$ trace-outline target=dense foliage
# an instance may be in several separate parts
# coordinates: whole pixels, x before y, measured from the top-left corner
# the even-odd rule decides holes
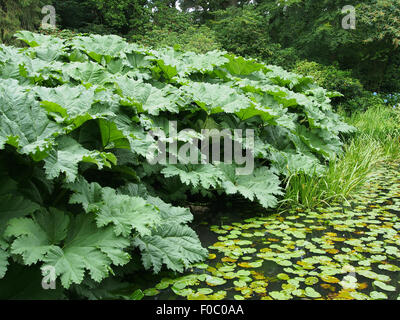
[[[294,47],[301,56],[327,64],[337,61],[342,69],[352,69],[368,89],[379,90],[385,89],[383,85],[383,80],[388,69],[395,61],[395,57],[399,56],[398,42],[400,38],[400,8],[396,0],[385,0],[355,1],[351,4],[355,9],[355,29],[343,29],[342,20],[345,15],[341,11],[343,7],[349,4],[347,1],[339,0],[334,1],[330,0],[322,1],[300,0],[302,1],[279,1],[282,5],[277,7],[266,1],[260,6],[272,12],[272,17],[268,16],[271,33],[274,42],[278,42],[284,47]]]
[[[346,15],[341,9],[350,3],[343,0],[331,0],[321,1],[305,0],[273,1],[269,0],[245,1],[228,1],[216,2],[189,0],[183,0],[181,7],[190,9],[192,14],[197,15],[216,32],[217,38],[222,44],[224,48],[238,54],[259,58],[289,68],[300,58],[328,65],[337,63],[340,69],[353,70],[353,77],[359,78],[365,87],[370,90],[384,91],[391,92],[400,90],[400,84],[398,77],[400,51],[399,47],[400,31],[400,8],[397,0],[383,0],[355,1],[351,4],[355,9],[355,29],[343,29],[342,20]]]
[[[400,66],[400,52],[399,44],[400,34],[399,7],[396,0],[380,0],[356,1],[351,4],[355,9],[356,29],[344,29],[341,25],[346,13],[342,13],[342,8],[350,3],[343,0],[328,1],[296,0],[285,1],[265,0],[248,1],[230,0],[207,1],[201,0],[138,0],[132,1],[54,0],[44,3],[40,0],[20,0],[16,1],[2,0],[0,4],[0,11],[4,19],[0,22],[1,42],[9,42],[13,33],[19,28],[33,30],[40,25],[40,11],[43,5],[54,5],[57,13],[57,25],[60,29],[107,34],[118,34],[134,41],[142,40],[147,45],[158,46],[179,44],[185,49],[192,47],[197,51],[212,50],[220,46],[233,53],[260,59],[290,69],[300,60],[305,59],[328,65],[336,64],[340,69],[352,71],[352,77],[359,79],[365,88],[372,91],[395,92],[400,91],[400,81],[397,70]]]
[[[106,0],[95,0],[79,1],[73,0],[61,1],[55,0],[53,3],[61,20],[60,22],[64,27],[73,29],[78,28],[85,31],[127,34],[130,32],[134,32],[138,33],[143,32],[145,24],[149,22],[151,11],[147,0]]]
[[[335,98],[332,103],[336,108],[344,110],[350,114],[357,111],[364,111],[373,106],[383,105],[385,104],[385,100],[369,91],[366,90],[359,80],[353,77],[351,70],[341,70],[336,67],[338,66],[331,65],[327,66],[316,62],[311,62],[306,60],[302,60],[297,62],[292,71],[304,75],[312,76],[315,82],[322,87],[328,90],[336,90],[343,95]]]
[[[354,130],[331,111],[330,98],[336,95],[312,83],[311,78],[287,72],[278,67],[259,63],[219,51],[203,54],[175,51],[171,48],[155,51],[130,44],[117,36],[77,36],[68,40],[23,31],[16,35],[30,47],[22,48],[0,45],[0,164],[2,177],[0,219],[0,277],[5,277],[1,286],[12,285],[18,266],[54,267],[64,289],[93,298],[104,297],[105,287],[117,285],[108,282],[110,275],[122,279],[140,259],[144,267],[158,273],[163,266],[175,271],[182,271],[194,262],[202,260],[206,255],[195,232],[187,225],[193,219],[189,209],[176,206],[193,197],[214,198],[218,195],[235,195],[256,203],[265,208],[275,207],[282,192],[282,179],[290,173],[323,171],[323,164],[341,151],[343,145],[338,135]],[[252,174],[239,176],[234,173],[239,164],[225,165],[219,162],[203,164],[150,164],[148,156],[157,154],[158,142],[168,140],[168,121],[177,120],[179,133],[176,138],[178,145],[208,138],[200,134],[201,129],[255,130],[255,143],[233,137],[243,152],[250,152],[255,158],[255,168]],[[149,131],[166,133],[156,139]],[[186,154],[179,154],[179,160],[185,159]],[[188,132],[181,129],[192,129],[199,133]],[[95,288],[102,291],[96,296]]]
[[[131,41],[141,42],[147,46],[157,47],[178,45],[184,49],[202,53],[221,48],[235,54],[259,59],[269,64],[275,64],[290,70],[298,63],[305,60],[328,66],[334,65],[339,70],[349,70],[354,81],[360,80],[366,90],[391,93],[400,91],[400,80],[398,70],[400,66],[400,52],[399,43],[400,35],[399,8],[397,0],[380,0],[356,1],[351,4],[355,9],[356,29],[344,29],[341,25],[346,13],[342,13],[342,8],[350,4],[343,0],[328,1],[296,0],[285,1],[265,0],[220,0],[216,1],[194,0],[124,0],[120,1],[68,0],[53,0],[44,2],[40,0],[1,0],[0,5],[0,13],[3,18],[0,23],[1,42],[11,43],[13,33],[18,29],[36,30],[40,26],[41,8],[45,5],[54,5],[57,15],[57,27],[74,31],[101,34],[117,34]],[[359,98],[370,104],[363,93]],[[361,102],[352,105],[365,104]]]
[[[135,42],[139,42],[146,46],[157,48],[167,47],[169,46],[178,47],[186,51],[193,51],[199,53],[204,53],[218,49],[222,47],[216,38],[215,32],[210,28],[205,25],[200,25],[196,23],[191,15],[183,12],[178,11],[175,7],[170,7],[160,2],[151,17],[152,23],[148,25],[145,31],[141,33],[131,30],[127,38]]]

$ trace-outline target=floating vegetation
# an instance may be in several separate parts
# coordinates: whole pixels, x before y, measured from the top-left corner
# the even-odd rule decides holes
[[[286,214],[246,219],[241,223],[236,222],[229,224],[210,226],[211,231],[216,234],[218,241],[209,246],[210,253],[209,260],[205,263],[194,265],[189,275],[177,278],[162,279],[155,287],[144,292],[146,296],[151,297],[158,293],[158,298],[165,298],[213,300],[227,299],[244,300],[248,299],[277,300],[300,299],[357,300],[380,299],[400,299],[400,262],[400,172],[398,164],[382,166],[355,197],[352,202],[345,205],[337,204],[314,211],[292,210]]]

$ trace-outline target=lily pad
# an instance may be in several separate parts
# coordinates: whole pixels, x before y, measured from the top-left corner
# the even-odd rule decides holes
[[[385,293],[374,291],[373,290],[370,294],[370,297],[375,300],[388,299],[387,295]]]
[[[307,287],[304,292],[307,297],[314,298],[320,298],[321,296],[321,294],[316,291],[311,287]]]
[[[387,284],[381,281],[377,280],[373,282],[373,286],[374,285],[382,289],[382,290],[389,291],[395,291],[396,289],[395,287]]]

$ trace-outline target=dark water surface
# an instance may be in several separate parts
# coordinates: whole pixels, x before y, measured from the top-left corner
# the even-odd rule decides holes
[[[216,215],[212,221],[202,221],[196,228],[204,246],[208,247],[210,255],[207,261],[196,265],[184,275],[173,276],[170,272],[149,280],[150,288],[145,290],[146,299],[209,299],[213,300],[228,299],[277,300],[292,299],[343,299],[347,300],[382,299],[400,299],[400,164],[386,164],[376,170],[362,190],[356,194],[350,203],[334,204],[312,211],[292,210],[283,214],[251,218],[233,214],[227,217]]]

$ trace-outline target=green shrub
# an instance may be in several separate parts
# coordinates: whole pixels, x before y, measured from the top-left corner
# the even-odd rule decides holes
[[[337,69],[334,65],[326,66],[313,61],[302,60],[297,63],[293,70],[295,72],[306,75],[312,76],[317,84],[331,91],[337,91],[344,95],[346,99],[352,99],[350,98],[361,96],[365,91],[362,85],[359,80],[352,78],[351,71],[347,71]]]
[[[316,62],[312,62],[306,60],[298,61],[293,70],[293,71],[300,74],[312,76],[317,84],[331,91],[339,91],[344,97],[338,97],[334,99],[334,105],[348,112],[359,111],[364,111],[372,106],[380,105],[384,105],[384,101],[378,96],[373,95],[372,93],[364,89],[364,88],[360,81],[352,76],[352,72],[349,70],[341,70],[332,65],[328,66],[323,65]]]
[[[186,30],[180,31],[172,31],[167,28],[159,28],[157,27],[147,32],[141,37],[136,35],[131,37],[132,41],[136,41],[146,46],[155,48],[172,47],[178,47],[184,51],[190,51],[198,53],[204,53],[222,48],[221,47],[217,40],[214,31],[206,26],[189,26]]]
[[[293,72],[300,73],[300,72],[296,70],[296,66],[298,63],[300,59],[298,55],[297,56],[297,51],[293,48],[280,48],[280,46],[279,45],[276,49],[272,51],[270,56],[261,58],[264,62],[269,64],[278,65],[284,68],[289,70],[293,70]]]
[[[198,53],[203,53],[222,48],[216,38],[214,31],[204,25],[198,25],[195,21],[194,17],[189,13],[180,12],[174,7],[170,7],[161,3],[157,3],[157,9],[152,14],[152,22],[145,26],[145,31],[141,33],[133,32],[129,33],[126,37],[130,40],[152,48],[174,47],[179,48],[184,51],[190,51]]]
[[[385,107],[385,104],[383,99],[379,96],[373,95],[373,93],[368,91],[364,91],[362,95],[354,97],[354,98],[347,99],[343,99],[343,100],[339,102],[339,104],[338,108],[341,108],[349,113],[355,112],[358,111],[365,111],[370,108],[374,106],[380,106]]]
[[[93,33],[97,32],[106,33],[115,33],[125,35],[133,31],[137,33],[143,32],[146,25],[150,22],[151,12],[151,7],[147,0],[66,0],[53,0],[56,10],[60,17],[60,27],[74,30],[78,32],[88,32]]]
[[[293,69],[299,59],[297,52],[294,48],[282,48],[280,44],[274,43],[269,36],[268,29],[265,18],[261,12],[251,5],[242,7],[231,7],[225,10],[219,10],[212,13],[213,19],[207,23],[214,31],[216,39],[221,43],[222,48],[230,52],[246,57],[254,58],[269,64],[278,65],[289,70]]]
[[[266,29],[266,26],[260,16],[258,11],[253,9],[252,6],[246,6],[243,8],[239,8],[231,7],[225,10],[220,10],[212,13],[215,19],[209,21],[209,25],[215,32],[217,40],[221,43],[223,48],[228,51],[242,56],[263,59],[274,56],[275,51],[280,50],[280,45],[271,43],[270,38]]]
[[[90,1],[74,0],[52,0],[53,4],[55,7],[57,14],[57,26],[63,29],[79,30],[81,32],[80,28],[99,28],[100,22],[98,18],[98,12],[95,8],[94,4]]]

